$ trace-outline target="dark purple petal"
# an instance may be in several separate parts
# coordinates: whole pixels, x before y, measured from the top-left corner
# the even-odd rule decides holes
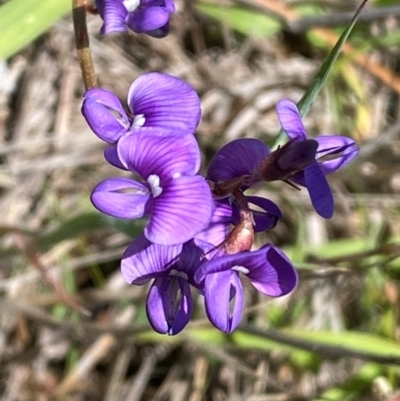
[[[111,92],[105,89],[99,88],[95,88],[87,91],[84,95],[84,100],[82,106],[82,113],[88,124],[95,134],[101,139],[109,143],[114,143],[124,134],[129,130],[130,122],[118,98]]]
[[[173,269],[181,273],[187,274],[187,281],[194,286],[198,287],[194,280],[194,275],[197,269],[202,262],[204,253],[203,248],[197,245],[193,240],[184,244],[182,252],[179,258],[173,267]]]
[[[192,134],[197,127],[201,116],[200,100],[194,89],[184,81],[178,78],[163,73],[152,72],[143,75],[136,79],[129,90],[128,99],[129,106],[135,116],[139,115],[143,115],[145,120],[144,125],[148,127],[165,128],[173,130],[177,130],[183,134],[187,133]]]
[[[304,173],[305,183],[309,193],[311,200],[313,206],[319,215],[327,219],[333,217],[334,207],[334,203],[332,193],[329,186],[324,174],[321,169],[318,163],[316,162],[311,165],[305,168]]]
[[[304,168],[310,164],[315,160],[318,144],[315,140],[311,139],[306,139],[304,140],[292,140],[288,142],[285,146],[281,148],[279,156],[277,159],[277,164],[280,169],[284,171],[297,171]]]
[[[189,323],[193,308],[193,304],[189,285],[187,281],[178,277],[171,276],[169,277],[156,279],[152,285],[148,293],[146,306],[146,310],[149,321],[154,330],[161,334],[175,335],[181,331]]]
[[[290,261],[282,251],[275,247],[267,245],[253,253],[252,260],[247,263],[246,266],[249,270],[248,277],[256,289],[266,295],[275,297],[285,295],[292,291],[296,287],[298,278],[296,271]]]
[[[151,218],[149,223],[145,230],[145,234],[148,239],[153,242],[165,245],[172,245],[187,242],[197,234],[208,226],[211,217],[213,205],[210,189],[204,178],[199,176],[182,176],[168,182],[166,186],[162,189],[162,193],[154,199]],[[190,138],[193,136],[186,136],[182,138]]]
[[[122,32],[126,30],[125,19],[128,13],[127,9],[126,9],[121,0],[96,0],[96,6],[104,22],[100,30],[100,34],[104,35],[113,32]]]
[[[142,130],[132,135],[126,135],[119,140],[117,147],[118,155],[123,165],[127,167],[130,171],[136,172],[147,180],[150,175],[156,175],[160,177],[161,181],[177,177],[184,174],[189,175],[196,174],[199,169],[201,157],[197,142],[194,136],[190,135],[169,135],[169,131],[164,131],[163,129],[151,130]]]
[[[276,107],[277,111],[278,118],[282,127],[282,128],[291,139],[295,139],[299,138],[305,140],[307,136],[307,132],[302,122],[299,112],[295,103],[289,100],[286,99],[279,101]]]
[[[129,13],[127,21],[127,26],[132,30],[137,33],[144,33],[155,30],[164,26],[168,22],[170,13],[165,7],[153,7],[141,7],[137,9],[133,12]]]
[[[167,36],[169,34],[170,30],[170,25],[169,20],[165,25],[157,29],[150,31],[145,32],[146,35],[156,38],[163,38]]]
[[[282,214],[278,206],[273,202],[265,198],[256,196],[246,196],[247,201],[251,204],[255,205],[264,210],[265,212],[258,210],[251,209],[255,223],[254,228],[255,232],[261,232],[275,227],[278,221],[282,220]],[[232,217],[232,224],[236,225],[240,223],[240,209],[234,205]]]
[[[340,136],[321,136],[314,138],[318,143],[317,157],[337,155],[337,157],[331,160],[320,162],[321,169],[325,175],[332,173],[343,167],[351,161],[358,153],[359,149],[355,142],[351,138]]]
[[[121,271],[124,278],[129,284],[142,285],[152,278],[163,277],[167,277],[172,267],[177,260],[182,250],[182,245],[170,246],[165,246],[154,244],[147,240],[144,235],[139,235],[129,246],[122,256],[121,265]]]
[[[195,274],[195,279],[197,283],[201,284],[209,275],[220,274],[225,271],[232,270],[237,270],[247,275],[257,289],[267,295],[272,296],[278,296],[286,294],[292,290],[297,285],[297,275],[295,269],[285,255],[279,250],[269,245],[267,245],[256,251],[251,252],[247,251],[231,255],[217,256],[210,260],[202,263]]]
[[[240,322],[244,307],[244,296],[241,282],[236,272],[228,271],[207,275],[205,279],[204,295],[206,312],[208,317],[212,324],[220,330],[226,333],[231,333],[237,326]]]
[[[146,213],[148,206],[149,208],[148,202],[150,198],[148,187],[136,181],[126,178],[113,178],[107,179],[98,184],[93,190],[91,196],[91,201],[96,208],[102,212],[111,216],[124,219],[136,219],[141,217]]]
[[[123,166],[123,165],[119,159],[119,158],[116,145],[113,145],[108,148],[106,148],[104,152],[104,156],[108,163],[120,169],[127,170],[125,166]]]
[[[261,141],[257,139],[247,138],[235,140],[227,144],[216,153],[209,164],[207,175],[207,179],[215,182],[227,180],[249,174],[258,167],[261,162],[267,157],[270,152],[268,147]]]

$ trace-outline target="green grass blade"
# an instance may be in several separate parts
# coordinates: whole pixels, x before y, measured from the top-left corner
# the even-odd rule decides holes
[[[71,9],[71,0],[11,0],[0,7],[0,25],[1,29],[0,44],[0,59],[6,59],[13,55],[31,42],[44,32],[61,17],[68,13]]]
[[[361,12],[368,0],[364,0],[357,10],[349,24],[340,37],[338,41],[325,60],[318,71],[310,87],[306,92],[298,103],[298,106],[301,116],[305,116],[309,111],[313,103],[321,90],[324,86],[331,70],[340,53],[341,49],[348,38],[351,32],[354,27]]]

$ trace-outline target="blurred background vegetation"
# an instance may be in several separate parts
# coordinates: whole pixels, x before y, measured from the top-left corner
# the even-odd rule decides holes
[[[181,335],[171,338],[153,333],[147,324],[144,308],[146,288],[125,285],[119,272],[119,258],[129,242],[141,229],[140,224],[105,217],[96,212],[89,202],[90,191],[99,180],[122,173],[105,164],[103,157],[104,144],[93,135],[79,113],[83,88],[76,57],[69,0],[1,0],[0,7],[0,397],[1,401],[64,400],[284,401],[289,400],[400,400],[400,199],[400,8],[397,0],[370,1],[304,123],[312,135],[338,133],[355,138],[361,147],[359,158],[348,167],[328,179],[335,193],[336,211],[332,220],[324,221],[313,212],[307,195],[277,182],[256,190],[280,204],[285,220],[260,238],[260,244],[270,241],[284,248],[300,271],[300,284],[292,295],[275,300],[260,296],[247,285],[247,311],[242,327],[230,336],[216,331],[205,319],[200,298],[192,323]],[[360,2],[353,0],[231,0],[189,1],[177,0],[177,11],[172,18],[172,33],[162,41],[142,35],[127,34],[101,38],[98,33],[101,22],[99,16],[88,16],[92,51],[101,85],[116,92],[124,102],[131,82],[145,71],[164,71],[187,80],[198,92],[202,100],[203,118],[197,136],[203,150],[204,168],[218,147],[238,137],[257,137],[273,145],[279,131],[274,104],[284,97],[298,102]]]

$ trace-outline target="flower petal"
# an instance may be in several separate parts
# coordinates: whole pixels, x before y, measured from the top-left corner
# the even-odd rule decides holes
[[[240,322],[244,307],[244,297],[242,285],[237,273],[230,271],[224,271],[224,272],[207,275],[205,279],[204,295],[206,312],[208,317],[212,324],[220,330],[226,333],[231,333],[237,326]]]
[[[269,148],[261,141],[257,139],[247,138],[242,139],[238,139],[228,143],[217,152],[212,159],[209,165],[207,173],[207,179],[217,182],[219,181],[223,181],[249,174],[258,167],[261,162],[267,157],[270,152]]]
[[[104,213],[114,217],[126,219],[136,219],[141,217],[147,212],[148,204],[150,197],[148,188],[141,183],[130,179],[120,177],[122,178],[113,178],[107,179],[98,184],[93,190],[91,196],[91,200],[94,206],[99,210]],[[131,191],[129,193],[125,191]]]
[[[210,188],[204,178],[199,176],[187,177],[189,176],[182,176],[168,182],[159,196],[155,198],[153,202],[152,215],[149,223],[145,230],[146,237],[152,242],[164,245],[172,245],[186,242],[193,238],[198,233],[208,226],[212,212],[212,200]],[[189,138],[193,136],[184,136]]]
[[[199,148],[195,137],[191,135],[171,135],[170,131],[166,131],[162,129],[143,129],[132,135],[126,135],[119,140],[117,147],[118,155],[123,165],[127,167],[130,171],[136,172],[146,180],[151,175],[156,175],[160,177],[161,181],[179,176],[183,174],[190,175],[196,174],[199,169],[201,160]]]
[[[210,223],[207,228],[206,228],[195,236],[195,239],[210,243],[216,246],[222,243],[226,238],[228,234],[230,224],[232,215],[232,207],[229,203],[227,199],[223,199],[219,200],[213,199],[214,205],[213,213],[211,218]]]
[[[256,196],[246,196],[247,201],[251,204],[253,204],[263,209],[266,212],[251,209],[252,211],[255,224],[254,228],[255,232],[261,232],[275,227],[278,221],[282,220],[282,214],[278,206],[273,202],[265,198]],[[232,217],[232,224],[236,225],[240,223],[240,209],[234,205]]]
[[[100,30],[101,35],[107,34],[113,32],[122,32],[126,30],[125,19],[128,13],[127,9],[126,9],[121,0],[96,0],[96,6],[104,22]]]
[[[171,269],[178,259],[182,249],[182,245],[170,246],[165,246],[154,244],[147,240],[144,235],[140,235],[131,243],[122,256],[121,265],[121,271],[124,278],[129,284],[142,285],[152,278],[163,277],[167,277]]]
[[[85,93],[81,111],[88,124],[94,133],[101,139],[109,143],[114,143],[124,134],[129,130],[130,122],[118,98],[111,92],[105,89],[99,88],[94,88],[89,90]],[[120,116],[116,118],[115,113]]]
[[[170,23],[168,20],[167,23],[161,27],[157,29],[150,31],[145,32],[146,35],[156,38],[163,38],[167,36],[169,34],[170,30]]]
[[[175,335],[181,331],[189,323],[193,308],[193,304],[189,285],[187,281],[178,277],[170,276],[172,277],[160,278],[155,280],[150,289],[147,296],[146,310],[149,321],[154,330],[161,334]]]
[[[120,169],[127,170],[125,166],[123,166],[123,165],[119,159],[119,158],[116,145],[112,145],[104,150],[104,156],[108,163]]]
[[[305,183],[311,199],[312,205],[319,215],[327,219],[333,217],[334,207],[334,202],[331,190],[323,172],[317,162],[315,162],[309,166],[304,169],[304,173]]]
[[[151,6],[146,6],[137,9],[133,12],[129,13],[127,21],[127,26],[133,31],[137,33],[144,33],[156,30],[164,26],[168,22],[170,13],[165,7],[161,7],[157,6],[153,7]]]
[[[307,132],[303,124],[297,107],[295,103],[287,99],[279,101],[276,107],[277,111],[278,118],[282,127],[282,128],[291,139],[301,138],[301,139],[305,140],[307,136]]]
[[[276,247],[267,245],[257,251],[253,252],[252,259],[246,264],[246,268],[250,270],[247,275],[256,289],[266,295],[275,297],[285,295],[292,291],[296,286],[298,280],[296,271],[290,261],[282,251]]]
[[[350,138],[341,136],[335,136],[321,136],[314,138],[318,143],[317,157],[322,157],[328,155],[339,155],[334,159],[320,162],[321,169],[325,175],[330,174],[345,166],[347,164],[358,154],[359,149],[354,140]]]
[[[165,128],[179,131],[183,134],[189,133],[190,134],[194,133],[199,123],[201,115],[200,99],[194,89],[186,82],[178,78],[162,73],[153,72],[142,75],[134,81],[130,88],[128,96],[128,104],[134,115],[143,115],[145,120],[144,126],[160,128]]]

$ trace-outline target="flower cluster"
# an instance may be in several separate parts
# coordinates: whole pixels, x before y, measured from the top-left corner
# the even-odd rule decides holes
[[[325,176],[345,166],[359,151],[353,140],[339,136],[323,136],[309,140],[295,104],[287,99],[277,104],[278,118],[289,139],[285,145],[272,152],[261,140],[248,138],[232,141],[220,149],[211,160],[205,178],[199,175],[201,157],[199,147],[194,134],[201,117],[200,101],[195,91],[184,81],[162,73],[148,73],[138,78],[131,86],[128,96],[128,111],[124,108],[116,96],[107,90],[97,88],[88,90],[84,97],[82,112],[91,128],[98,137],[109,144],[105,152],[105,159],[114,166],[132,173],[132,178],[116,177],[104,180],[94,188],[91,198],[95,207],[102,212],[115,217],[127,219],[147,218],[147,224],[142,234],[132,242],[122,257],[121,267],[123,276],[129,284],[142,285],[153,279],[147,298],[147,313],[151,326],[158,332],[173,335],[180,332],[190,320],[193,309],[192,291],[196,290],[203,297],[208,318],[215,327],[227,333],[232,332],[240,322],[245,304],[242,277],[246,276],[258,291],[273,298],[292,292],[297,283],[297,274],[292,264],[282,251],[272,244],[267,244],[256,250],[252,250],[255,234],[273,228],[283,217],[278,206],[269,199],[244,194],[249,188],[261,183],[278,180],[307,188],[314,208],[322,217],[329,218],[333,215],[333,197]]]

